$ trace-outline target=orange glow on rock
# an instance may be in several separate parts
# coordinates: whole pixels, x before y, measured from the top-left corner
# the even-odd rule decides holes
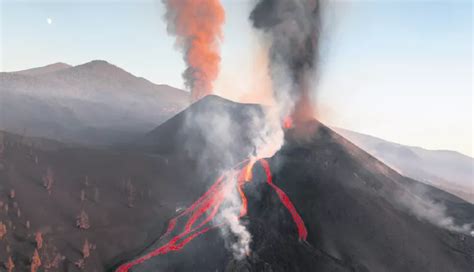
[[[291,129],[293,126],[293,121],[291,117],[289,116],[287,116],[283,121],[283,128],[286,129]]]

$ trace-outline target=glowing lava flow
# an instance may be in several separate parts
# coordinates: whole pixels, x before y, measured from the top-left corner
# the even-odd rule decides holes
[[[307,240],[307,230],[305,226],[304,222],[301,217],[296,210],[294,206],[289,198],[283,190],[282,190],[272,182],[272,176],[269,164],[266,160],[262,159],[260,162],[265,171],[267,178],[267,182],[276,192],[282,202],[292,215],[293,220],[297,226],[300,240]]]
[[[179,215],[170,220],[167,230],[162,238],[169,236],[175,229],[178,221],[181,217],[188,216],[187,221],[185,222],[183,231],[175,236],[165,244],[157,249],[139,258],[124,264],[119,267],[115,272],[127,272],[134,266],[142,263],[156,256],[179,250],[191,241],[198,236],[203,234],[214,228],[223,225],[211,225],[211,221],[217,214],[222,204],[231,193],[232,188],[235,186],[241,198],[241,206],[239,218],[247,215],[247,200],[243,188],[246,183],[252,181],[252,170],[256,160],[247,160],[239,164],[234,168],[239,168],[242,164],[246,165],[240,169],[236,179],[234,174],[224,175],[218,178],[205,194]],[[303,221],[288,196],[277,186],[273,182],[270,166],[267,160],[261,159],[258,161],[264,170],[267,184],[275,191],[279,198],[290,213],[297,227],[300,240],[306,240],[307,236],[307,230]]]

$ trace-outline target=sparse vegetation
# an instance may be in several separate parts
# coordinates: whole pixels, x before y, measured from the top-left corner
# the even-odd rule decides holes
[[[65,259],[65,256],[63,256],[58,252],[57,248],[53,246],[49,243],[45,243],[45,244],[42,251],[43,267],[44,267],[46,271],[53,269],[53,271],[57,271],[59,267],[61,262]]]
[[[13,272],[15,267],[15,265],[11,256],[9,256],[5,266],[8,272]]]
[[[37,272],[42,263],[37,249],[35,249],[31,260],[31,264],[30,266],[31,270],[29,271],[33,272]]]
[[[6,225],[1,222],[0,223],[0,240],[1,240],[6,236],[7,232],[7,230]]]
[[[84,242],[82,249],[82,254],[84,259],[89,257],[90,255],[90,251],[91,247],[87,239]]]
[[[135,187],[132,182],[129,178],[126,184],[127,197],[128,203],[127,203],[130,208],[134,207],[136,198],[136,191]]]
[[[87,214],[84,210],[81,210],[80,214],[77,216],[76,225],[77,227],[81,229],[86,230],[90,228],[89,219],[88,215]]]
[[[99,190],[96,186],[94,189],[94,200],[97,204],[99,201],[100,195]]]
[[[43,177],[43,187],[47,190],[50,195],[51,193],[52,187],[54,183],[54,174],[51,168],[52,167],[48,167],[46,171],[46,173]]]
[[[83,188],[80,192],[80,201],[83,202],[85,201],[85,191]]]
[[[9,195],[10,198],[13,199],[15,198],[16,194],[15,190],[13,189],[11,189]]]
[[[85,266],[85,261],[84,259],[80,259],[74,263],[79,269],[83,270]]]
[[[42,234],[39,230],[37,233],[36,231],[35,237],[36,247],[37,249],[41,249],[43,246],[43,239]]]
[[[5,150],[4,137],[2,133],[0,136],[0,159],[3,155]]]

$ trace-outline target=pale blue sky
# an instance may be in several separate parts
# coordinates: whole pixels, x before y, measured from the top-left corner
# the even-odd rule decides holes
[[[326,3],[320,80],[315,89],[320,118],[328,124],[347,128],[404,144],[415,145],[433,149],[451,149],[473,156],[472,34],[472,1],[381,1],[330,1]],[[164,83],[183,88],[181,76],[184,67],[181,54],[174,49],[174,39],[168,36],[162,18],[164,11],[161,1],[25,1],[1,0],[1,72],[24,69],[60,61],[75,65],[95,59],[103,59],[156,83]],[[256,73],[254,63],[257,39],[247,20],[252,1],[223,0],[226,12],[225,39],[222,48],[222,72],[216,88],[227,88],[230,78],[236,91],[252,88]],[[47,18],[51,18],[52,23],[48,25]]]

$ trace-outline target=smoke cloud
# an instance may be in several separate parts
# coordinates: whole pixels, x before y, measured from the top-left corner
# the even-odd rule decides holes
[[[216,220],[217,222],[222,223],[221,231],[225,238],[226,245],[232,252],[235,259],[240,260],[249,255],[250,251],[251,235],[247,229],[239,219],[238,215],[240,211],[240,201],[239,196],[233,184],[236,184],[239,172],[235,170],[228,170],[226,173],[226,179],[233,179],[233,182],[229,182],[230,188],[226,188],[227,192],[228,190],[226,202],[224,204],[225,208],[221,212]]]
[[[468,235],[474,236],[473,222],[469,223],[459,223],[451,216],[449,214],[447,207],[441,202],[436,202],[428,196],[424,188],[420,186],[412,185],[409,190],[398,193],[395,198],[401,206],[409,210],[415,216],[439,227],[455,232],[461,233]]]
[[[295,119],[302,121],[313,117],[313,110],[309,93],[312,81],[311,77],[315,74],[318,53],[319,25],[319,2],[315,0],[278,0],[274,1],[260,0],[252,11],[250,18],[254,27],[263,31],[268,50],[268,61],[272,82],[273,98],[277,107],[266,108],[261,112],[246,112],[249,127],[241,131],[250,136],[248,144],[249,152],[243,156],[252,159],[270,157],[281,148],[283,141],[282,119],[290,115]],[[211,116],[207,115],[203,118],[204,122],[198,122],[204,136],[214,147],[201,153],[202,161],[206,161],[208,151],[219,154],[221,161],[224,165],[231,165],[235,163],[237,157],[242,157],[242,150],[234,150],[237,146],[239,131],[234,131],[236,126],[232,121],[235,114],[219,109],[219,116]],[[216,223],[223,225],[222,230],[227,243],[234,254],[234,258],[241,259],[249,254],[252,237],[246,228],[238,218],[240,207],[240,199],[237,190],[231,190],[227,197],[224,210],[217,216]],[[230,179],[236,179],[235,169],[229,169],[224,167],[221,171]],[[193,115],[193,122],[197,121],[197,116]],[[212,127],[205,125],[210,123]]]
[[[187,116],[184,133],[188,133],[190,128],[195,128],[203,138],[203,142],[197,146],[193,143],[185,143],[190,153],[199,156],[199,169],[211,173],[223,173],[228,184],[235,184],[238,172],[233,166],[243,158],[256,159],[272,156],[283,145],[282,119],[290,115],[295,119],[303,121],[314,116],[309,93],[312,81],[311,77],[315,74],[318,54],[319,24],[319,0],[260,0],[252,11],[250,18],[254,27],[263,31],[268,51],[268,61],[272,83],[272,92],[276,107],[238,113],[226,102],[217,102]],[[163,0],[168,10],[166,17],[168,24],[168,31],[176,36],[177,45],[184,51],[184,58],[188,67],[183,75],[187,85],[191,90],[194,101],[212,92],[213,82],[217,77],[220,59],[218,49],[224,15],[222,7],[218,0]],[[227,244],[237,260],[249,255],[252,238],[245,226],[238,218],[241,206],[239,194],[233,185],[226,193],[226,199],[223,204],[224,208],[217,215],[214,223],[220,226]],[[209,163],[217,153],[219,158],[219,163]],[[234,122],[238,120],[246,120],[244,128]],[[248,137],[243,143],[240,138],[243,133]]]
[[[312,117],[314,112],[309,94],[312,81],[311,77],[315,75],[318,58],[320,30],[320,0],[259,0],[249,17],[254,27],[262,31],[264,35],[265,41],[269,43],[269,62],[274,94],[276,100],[282,111],[281,115],[292,115],[293,119],[303,121]]]
[[[220,210],[214,219],[214,224],[220,226],[227,248],[232,252],[235,259],[239,260],[246,257],[250,252],[251,235],[239,217],[241,206],[241,199],[236,187],[237,179],[241,169],[233,167],[244,159],[254,160],[273,156],[283,145],[283,132],[279,118],[278,111],[274,108],[267,108],[263,109],[257,106],[248,106],[244,112],[237,111],[232,102],[225,102],[218,99],[205,104],[206,106],[191,112],[185,116],[185,123],[181,133],[188,134],[190,130],[197,135],[202,135],[203,141],[198,145],[194,142],[183,142],[186,149],[192,157],[198,157],[198,167],[202,172],[203,177],[208,175],[205,173],[217,173],[224,176],[224,182],[230,186],[225,188],[225,199]],[[212,159],[218,157],[218,162]],[[237,124],[240,119],[243,123]]]
[[[168,25],[167,28],[169,33],[176,36],[176,46],[182,50],[184,54],[183,58],[187,66],[186,70],[183,73],[185,84],[191,91],[193,102],[213,92],[213,82],[218,76],[220,61],[220,55],[219,44],[222,38],[222,28],[225,18],[224,10],[219,0],[162,0],[167,9],[165,17]]]

